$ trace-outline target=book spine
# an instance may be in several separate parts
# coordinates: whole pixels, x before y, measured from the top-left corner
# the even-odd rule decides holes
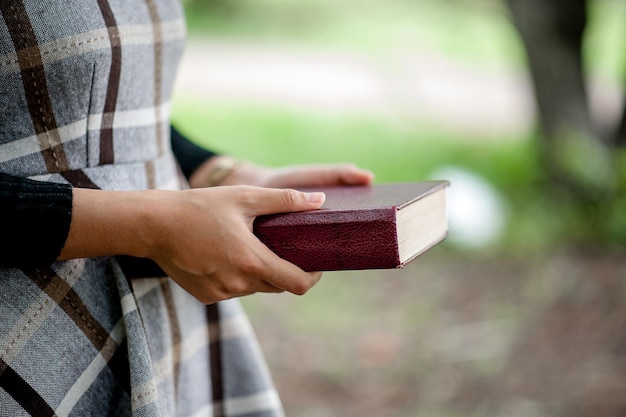
[[[260,240],[281,257],[295,264],[306,271],[356,270],[394,268],[400,266],[397,238],[395,209],[380,209],[375,211],[344,213],[336,215],[317,212],[318,216],[303,224],[285,222],[281,224],[272,221],[264,222],[262,218],[255,223],[254,232]]]

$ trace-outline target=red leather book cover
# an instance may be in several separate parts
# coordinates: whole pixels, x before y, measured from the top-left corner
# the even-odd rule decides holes
[[[432,182],[377,184],[369,186],[343,186],[314,189],[324,191],[326,195],[326,201],[321,209],[305,212],[270,215],[257,218],[254,224],[254,234],[271,249],[281,257],[308,271],[348,270],[397,268],[403,266],[399,253],[396,217],[397,211],[445,187],[448,182]]]

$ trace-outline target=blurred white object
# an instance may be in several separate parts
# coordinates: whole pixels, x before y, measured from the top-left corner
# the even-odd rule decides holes
[[[460,168],[443,166],[429,176],[434,179],[448,180],[451,184],[448,191],[449,242],[465,247],[472,248],[480,248],[495,242],[502,235],[506,222],[506,215],[503,200],[495,189],[485,179],[474,173]]]

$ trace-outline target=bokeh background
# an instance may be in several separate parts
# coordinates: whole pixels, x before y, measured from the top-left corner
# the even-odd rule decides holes
[[[290,417],[374,416],[379,417],[458,417],[626,416],[626,120],[622,113],[626,68],[626,2],[619,0],[384,0],[186,0],[190,39],[174,93],[173,118],[178,127],[203,146],[269,166],[303,163],[352,162],[374,171],[378,182],[450,179],[450,238],[402,270],[331,272],[303,298],[287,295],[255,295],[243,299]]]

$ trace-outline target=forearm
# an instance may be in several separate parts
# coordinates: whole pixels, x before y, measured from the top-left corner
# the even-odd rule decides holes
[[[59,260],[112,255],[128,255],[146,257],[150,256],[149,243],[150,220],[164,207],[164,195],[170,192],[162,191],[111,191],[74,188],[73,195],[72,218],[68,236],[60,255]]]

